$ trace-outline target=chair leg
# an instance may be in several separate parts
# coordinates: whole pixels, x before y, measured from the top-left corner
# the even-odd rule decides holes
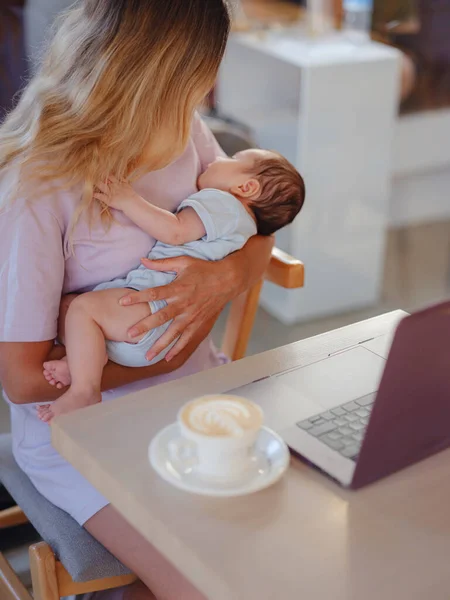
[[[61,563],[57,561],[53,552],[50,546],[43,541],[30,547],[29,552],[31,573],[32,579],[34,600],[58,600],[62,597],[82,594],[116,588],[129,585],[138,579],[135,575],[116,576],[83,582],[74,582],[70,575]]]
[[[229,316],[227,322],[222,351],[233,361],[241,359],[245,356],[248,344],[252,330],[258,307],[260,292],[264,281],[260,281],[249,290],[237,298],[232,302]]]
[[[34,600],[60,600],[56,570],[56,560],[53,552],[49,545],[44,542],[40,542],[31,546],[29,550],[30,565],[33,589],[33,594]]]
[[[18,577],[2,554],[0,552],[0,598],[3,600],[32,600],[30,595]]]
[[[14,526],[25,524],[29,521],[26,516],[21,509],[17,506],[13,506],[13,507],[0,511],[0,530]]]

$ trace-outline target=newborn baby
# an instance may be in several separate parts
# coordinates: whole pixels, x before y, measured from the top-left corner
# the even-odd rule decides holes
[[[277,153],[257,149],[240,152],[231,158],[217,158],[198,179],[199,191],[182,202],[175,214],[151,204],[138,195],[129,183],[111,177],[107,183],[99,184],[94,197],[115,210],[119,210],[157,241],[147,258],[154,260],[184,255],[206,260],[219,260],[243,247],[252,235],[270,235],[293,221],[303,206],[305,195],[305,187],[302,177],[286,159]],[[103,368],[108,359],[127,367],[142,367],[159,361],[165,357],[174,343],[149,362],[144,357],[170,325],[170,321],[148,332],[134,343],[129,342],[128,329],[141,320],[165,307],[166,301],[143,303],[125,307],[118,304],[126,289],[139,291],[168,284],[175,279],[176,273],[152,271],[142,265],[132,271],[123,279],[118,279],[99,285],[91,292],[62,298],[59,338],[66,346],[67,357],[61,360],[44,362],[44,375],[50,383],[61,388],[70,384],[69,390],[54,403],[38,406],[39,417],[44,421],[50,421],[54,416],[101,401],[100,387]]]

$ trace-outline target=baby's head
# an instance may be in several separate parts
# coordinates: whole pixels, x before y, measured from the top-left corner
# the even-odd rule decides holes
[[[293,221],[302,208],[305,197],[305,185],[303,179],[296,169],[282,155],[271,151],[255,149],[250,149],[238,153],[231,158],[219,158],[208,166],[207,170],[200,175],[198,182],[199,189],[213,188],[228,192],[232,194],[250,209],[256,220],[258,233],[262,235],[270,235]]]

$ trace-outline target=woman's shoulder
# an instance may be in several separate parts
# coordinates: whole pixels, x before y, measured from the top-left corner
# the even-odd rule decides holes
[[[204,129],[206,126],[205,122],[203,120],[198,111],[195,111],[192,121],[192,134],[194,135],[197,133],[201,133]]]
[[[195,111],[192,121],[191,130],[191,137],[195,143],[200,145],[205,144],[209,146],[213,140],[215,142],[215,138],[212,132],[207,123],[203,118],[198,111]]]
[[[209,163],[214,161],[219,156],[224,156],[225,154],[218,143],[210,129],[201,117],[199,113],[196,112],[193,119],[191,133],[191,139],[199,156],[201,161],[202,171],[206,169]]]
[[[32,184],[25,184],[21,186],[20,193],[14,198],[14,190],[11,195],[11,202],[4,207],[0,212],[3,222],[7,221],[16,220],[21,217],[26,217],[31,215],[38,220],[44,220],[50,216],[52,217],[59,223],[61,230],[65,230],[69,224],[80,198],[81,191],[75,188],[65,189],[61,186],[55,184],[35,189]]]

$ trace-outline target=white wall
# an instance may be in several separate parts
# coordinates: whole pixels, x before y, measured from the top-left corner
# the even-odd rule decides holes
[[[389,219],[389,225],[395,227],[450,219],[450,108],[400,117],[398,121],[394,139],[393,156],[393,179]]]

